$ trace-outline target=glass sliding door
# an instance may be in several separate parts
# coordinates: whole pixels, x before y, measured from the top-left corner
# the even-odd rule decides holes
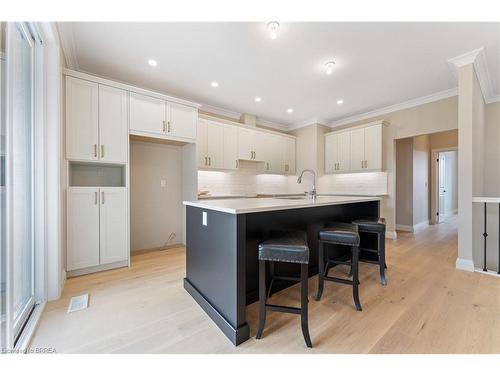
[[[33,176],[33,122],[33,112],[34,44],[27,25],[20,23],[12,24],[8,23],[8,51],[7,61],[8,69],[9,91],[7,146],[7,173],[8,231],[9,277],[11,298],[9,298],[11,306],[12,338],[16,340],[32,310],[34,303],[34,224],[33,199],[34,195]]]
[[[6,23],[0,21],[0,348],[6,348],[6,250],[6,184],[5,172],[6,150],[6,123],[5,119],[6,109],[5,101],[6,95],[6,71],[5,67]]]

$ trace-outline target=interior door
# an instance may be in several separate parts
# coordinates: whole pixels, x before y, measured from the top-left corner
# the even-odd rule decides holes
[[[197,110],[193,107],[171,102],[167,102],[168,123],[167,130],[167,135],[189,139],[196,139]]]
[[[446,183],[446,159],[444,155],[440,153],[438,159],[439,160],[438,165],[438,185],[439,193],[438,191],[439,196],[438,221],[441,222],[445,220],[446,214],[446,196],[447,192]]]
[[[100,249],[99,258],[100,264],[107,264],[127,260],[129,252],[127,222],[128,222],[127,207],[127,189],[123,187],[100,187],[99,223],[100,229],[99,233]]]
[[[219,169],[223,168],[224,162],[223,150],[224,146],[224,136],[223,134],[224,130],[223,126],[220,125],[211,121],[207,121],[207,145],[208,167],[211,168]]]
[[[127,101],[127,91],[103,85],[99,85],[99,159],[102,161],[117,163],[127,163],[128,138]]]
[[[96,83],[68,76],[66,79],[66,155],[68,159],[81,160],[98,160],[98,84]]]
[[[165,135],[166,129],[166,103],[164,100],[152,97],[131,92],[130,95],[130,125],[130,130],[149,133],[153,135]]]
[[[92,187],[69,187],[67,191],[67,271],[75,270],[99,265],[99,189]]]

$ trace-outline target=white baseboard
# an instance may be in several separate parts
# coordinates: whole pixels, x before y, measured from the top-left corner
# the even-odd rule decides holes
[[[456,261],[456,269],[462,270],[470,272],[474,272],[474,264],[472,260],[467,259],[457,258]]]
[[[396,231],[386,231],[386,238],[395,240],[397,239],[397,235]]]
[[[429,220],[427,220],[412,226],[411,225],[397,224],[396,225],[396,230],[413,233],[415,233],[422,230],[427,228],[429,225]]]
[[[396,230],[408,232],[413,232],[413,226],[400,224],[396,224]]]

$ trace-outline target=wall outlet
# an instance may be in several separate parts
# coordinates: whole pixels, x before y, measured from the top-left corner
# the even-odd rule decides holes
[[[202,224],[203,226],[207,226],[207,212],[202,212]]]

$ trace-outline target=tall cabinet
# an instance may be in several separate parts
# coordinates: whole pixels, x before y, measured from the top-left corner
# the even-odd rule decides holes
[[[65,132],[66,218],[66,269],[69,277],[129,265],[130,251],[129,174],[129,135],[159,139],[163,142],[196,143],[197,105],[193,103],[82,73],[67,70],[65,78]],[[211,127],[207,133],[210,140],[209,152],[215,165],[225,165],[220,145],[214,144],[215,140],[222,139],[225,132],[217,127]],[[197,173],[193,164],[193,174]]]

